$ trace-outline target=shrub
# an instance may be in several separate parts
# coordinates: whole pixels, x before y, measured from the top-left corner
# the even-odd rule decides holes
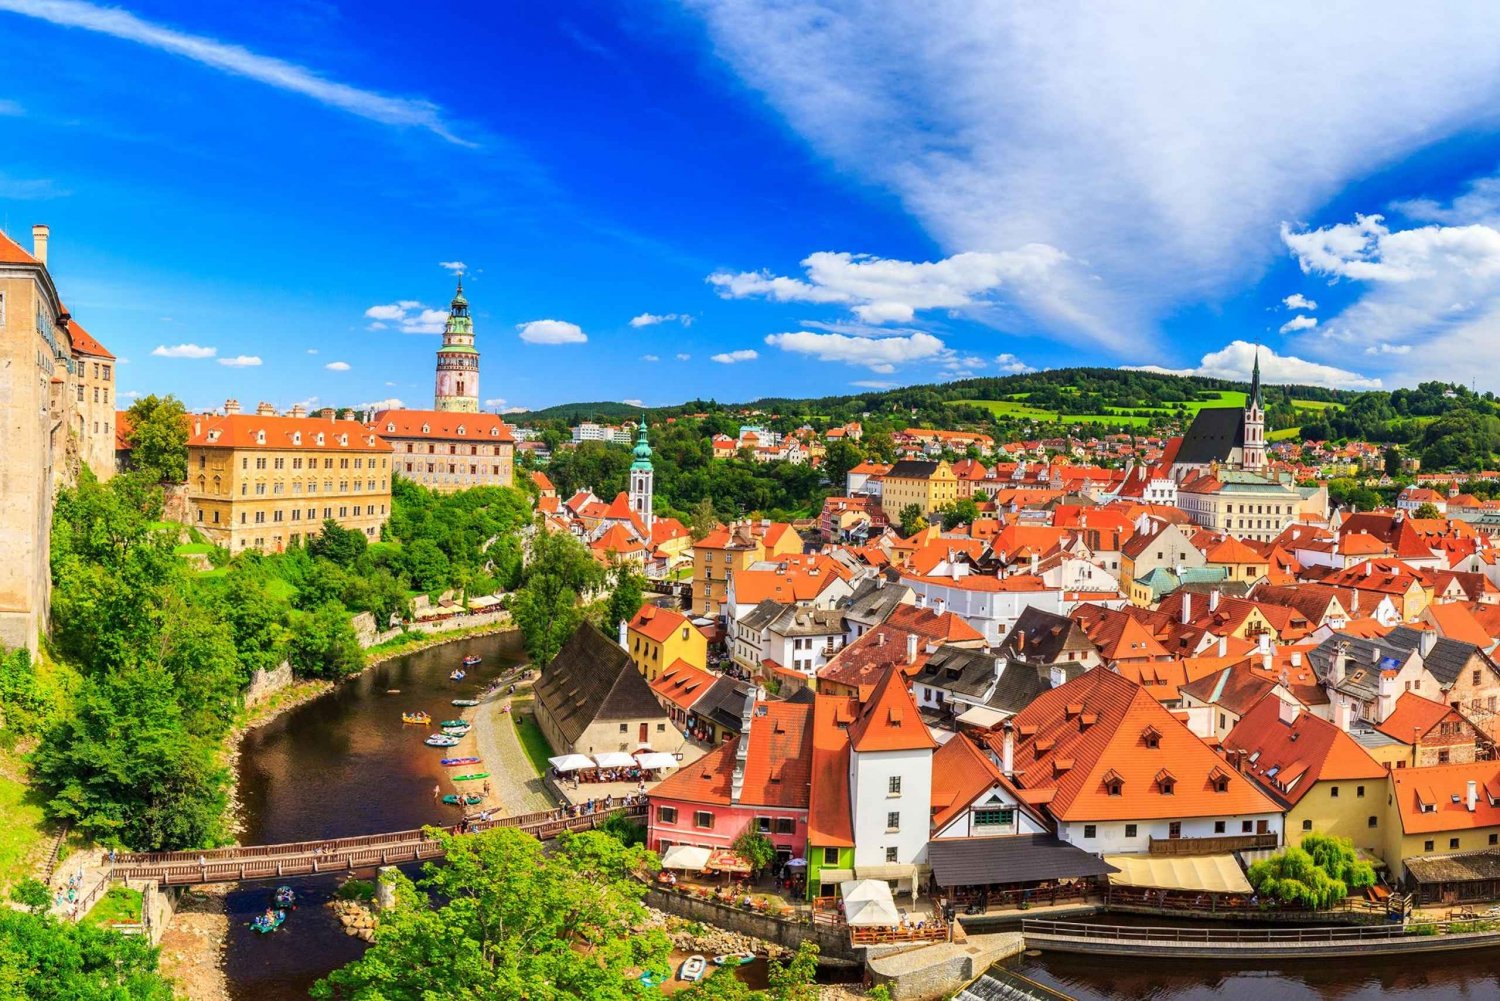
[[[374,900],[376,895],[376,884],[370,881],[351,878],[338,887],[335,893],[336,898],[342,900],[351,900],[361,902],[369,902]]]

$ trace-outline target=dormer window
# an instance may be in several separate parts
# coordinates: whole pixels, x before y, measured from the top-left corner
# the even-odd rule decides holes
[[[294,432],[292,436],[292,440],[294,445],[301,445],[302,441],[302,436],[300,431],[298,432]]]
[[[490,434],[493,436],[498,436],[499,432],[498,426],[491,429]]]
[[[465,426],[461,424],[457,428],[457,434],[461,436],[466,435],[466,430]]]
[[[394,433],[396,430],[396,425],[392,422],[388,422],[386,429],[388,433]]]
[[[1150,749],[1158,749],[1160,746],[1161,734],[1154,726],[1147,726],[1142,732],[1141,738],[1144,746]]]
[[[265,444],[266,439],[264,431],[257,431],[256,436],[257,444]]]
[[[430,433],[430,425],[424,423],[421,430],[424,435]]]
[[[1210,774],[1209,778],[1211,786],[1216,793],[1224,793],[1228,791],[1230,777],[1228,773],[1220,768],[1216,767]]]
[[[1107,794],[1112,797],[1118,797],[1123,795],[1123,777],[1111,768],[1104,776],[1102,780]]]
[[[1162,795],[1173,795],[1175,792],[1175,778],[1167,769],[1163,768],[1155,775],[1155,780]]]
[[[319,446],[323,446],[325,443],[325,434],[322,432],[318,432],[316,439],[316,444]]]
[[[339,444],[342,446],[348,446],[348,437],[347,432],[339,435]]]

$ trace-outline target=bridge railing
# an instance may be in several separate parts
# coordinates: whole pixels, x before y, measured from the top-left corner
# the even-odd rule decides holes
[[[1054,936],[1116,941],[1221,944],[1261,943],[1284,944],[1345,941],[1353,942],[1399,938],[1412,933],[1400,925],[1370,925],[1264,928],[1233,928],[1125,926],[1041,919],[1023,919],[1022,935]]]

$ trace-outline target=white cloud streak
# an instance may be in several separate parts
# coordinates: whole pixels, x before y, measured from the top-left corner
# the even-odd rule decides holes
[[[1192,368],[1175,369],[1158,366],[1123,366],[1126,370],[1229,379],[1244,381],[1251,370],[1258,350],[1263,379],[1268,383],[1314,385],[1348,389],[1379,389],[1382,384],[1381,380],[1343,369],[1277,353],[1268,348],[1237,339],[1219,350],[1204,355],[1200,364]]]
[[[722,364],[735,364],[754,360],[760,357],[755,349],[739,349],[734,351],[715,354],[711,356],[710,361]]]
[[[185,343],[172,346],[160,345],[152,350],[152,355],[158,357],[180,359],[205,359],[214,357],[217,353],[216,347],[202,346],[192,343]]]
[[[440,334],[445,330],[448,314],[445,310],[429,308],[414,300],[403,300],[393,303],[373,306],[366,309],[364,316],[372,321],[366,329],[383,330],[394,326],[400,333],[425,335]]]
[[[542,319],[516,325],[520,339],[527,343],[542,345],[555,345],[585,343],[588,339],[587,335],[577,324],[553,319]]]
[[[240,355],[232,357],[217,358],[218,364],[230,367],[257,367],[262,365],[262,360],[259,356],[249,355]]]
[[[807,355],[823,361],[859,365],[881,374],[893,373],[898,364],[946,358],[947,350],[942,341],[931,334],[916,332],[909,335],[879,338],[858,337],[835,333],[819,333],[805,330],[768,335],[764,340],[767,344],[792,353]]]
[[[691,325],[694,319],[693,315],[676,313],[660,314],[654,314],[647,311],[632,318],[628,324],[633,328],[638,328],[671,322],[677,322],[686,327]]]
[[[1319,322],[1317,318],[1304,315],[1297,315],[1280,326],[1279,333],[1285,334],[1317,328]]]
[[[128,11],[74,0],[0,0],[0,11],[9,11],[59,25],[112,36],[185,58],[228,74],[254,80],[283,91],[299,94],[324,105],[382,124],[423,129],[462,147],[476,145],[458,136],[437,105],[424,99],[393,97],[328,79],[307,68],[274,57],[258,54],[241,46],[183,32],[139,18]]]
[[[1283,306],[1289,310],[1315,311],[1318,307],[1316,302],[1299,293],[1295,293],[1285,297],[1282,301]]]
[[[439,266],[449,271],[455,275],[461,275],[465,272],[467,267],[465,263],[461,261],[440,261]]]
[[[348,372],[351,368],[349,363],[342,361],[335,361],[329,363],[324,366],[325,370],[336,372]]]

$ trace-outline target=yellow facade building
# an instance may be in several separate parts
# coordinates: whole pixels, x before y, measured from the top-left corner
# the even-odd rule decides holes
[[[901,511],[912,504],[917,505],[925,517],[958,501],[958,480],[948,461],[901,460],[895,463],[883,478],[881,501],[882,509],[893,524],[899,522]]]
[[[510,429],[499,417],[490,414],[419,410],[388,410],[377,413],[367,427],[392,444],[394,469],[407,479],[440,492],[451,492],[478,486],[513,486],[514,439]]]
[[[655,682],[671,666],[680,660],[699,670],[707,669],[707,638],[687,617],[676,611],[646,602],[626,624],[626,649],[636,667],[649,682]]]
[[[763,520],[740,522],[716,529],[693,546],[694,569],[692,610],[694,615],[712,617],[722,615],[727,599],[728,583],[734,572],[745,569],[754,562],[798,554],[803,548],[802,539],[789,524]]]
[[[190,523],[215,543],[235,553],[252,548],[276,552],[318,534],[327,518],[374,541],[391,512],[392,445],[356,421],[334,419],[331,410],[310,418],[296,408],[284,417],[263,403],[255,414],[240,414],[237,402],[230,400],[225,414],[194,417],[188,444],[188,492]]]

